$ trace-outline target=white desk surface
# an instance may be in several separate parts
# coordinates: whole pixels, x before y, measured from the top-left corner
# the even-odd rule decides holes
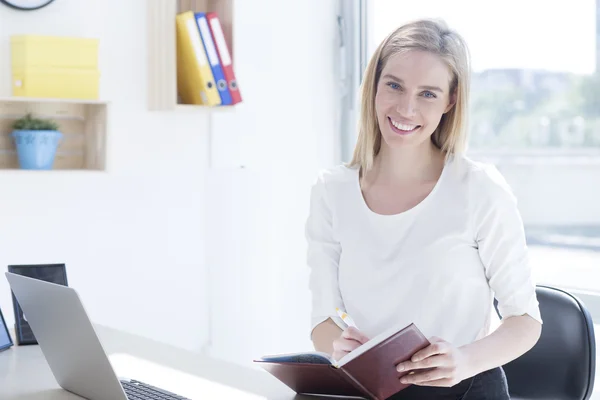
[[[301,400],[332,399],[328,397],[298,395],[265,371],[244,367],[142,338],[101,326],[97,326],[97,332],[118,376],[140,380],[193,399],[286,400]],[[0,353],[0,400],[75,400],[82,398],[64,390],[59,387],[38,345],[14,346]]]

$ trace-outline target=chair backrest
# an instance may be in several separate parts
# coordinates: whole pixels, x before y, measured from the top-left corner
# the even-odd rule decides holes
[[[546,286],[537,286],[536,290],[543,322],[541,337],[535,346],[521,357],[503,366],[507,376],[511,398],[523,399],[588,400],[593,392],[595,372],[595,342],[593,322],[589,313],[581,301],[566,291]]]

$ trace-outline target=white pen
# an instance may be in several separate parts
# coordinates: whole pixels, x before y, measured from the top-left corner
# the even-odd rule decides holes
[[[359,329],[358,328],[352,318],[345,312],[336,307],[336,311],[339,316],[349,327],[353,327],[357,329]]]

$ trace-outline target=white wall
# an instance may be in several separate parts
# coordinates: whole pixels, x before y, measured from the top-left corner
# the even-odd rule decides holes
[[[23,14],[0,6],[0,96],[9,95],[8,34],[29,33],[86,36],[101,38],[101,98],[110,101],[108,173],[37,173],[0,171],[0,187],[4,188],[0,216],[0,269],[11,263],[66,262],[71,286],[78,288],[94,321],[193,350],[201,350],[211,337],[211,353],[242,363],[264,352],[289,350],[308,343],[308,299],[303,230],[309,188],[319,168],[333,164],[336,145],[334,60],[335,40],[334,2],[261,0],[235,2],[235,54],[236,72],[245,101],[234,110],[209,116],[204,113],[151,113],[146,111],[146,36],[144,0],[57,0],[49,8]],[[12,325],[11,302],[6,278],[0,278],[0,306]]]
[[[26,13],[0,6],[0,48],[2,96],[9,96],[9,35],[23,33],[100,37],[101,98],[109,102],[108,173],[0,171],[0,185],[3,189],[0,236],[0,268],[5,271],[7,264],[66,262],[70,286],[78,288],[94,321],[193,349],[199,348],[207,338],[207,320],[208,310],[203,232],[204,216],[204,173],[206,169],[207,118],[203,115],[150,113],[146,111],[146,38],[144,1],[59,0],[43,10]],[[8,286],[3,276],[0,280],[0,305],[11,325],[13,320]]]
[[[211,312],[211,352],[233,361],[247,360],[265,353],[286,352],[309,347],[309,303],[305,257],[304,225],[308,203],[310,186],[319,168],[332,164],[338,148],[335,101],[337,86],[334,56],[336,52],[335,2],[318,0],[302,1],[256,0],[235,2],[235,60],[243,96],[249,101],[233,115],[215,114],[213,142],[214,167],[209,174],[206,241],[207,265],[211,274],[212,303]]]

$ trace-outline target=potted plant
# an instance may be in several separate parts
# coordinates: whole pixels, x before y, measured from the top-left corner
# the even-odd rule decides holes
[[[52,169],[57,148],[59,143],[63,136],[58,130],[58,125],[54,121],[46,119],[36,118],[29,113],[14,122],[12,136],[15,142],[20,168],[25,169],[48,170]]]

